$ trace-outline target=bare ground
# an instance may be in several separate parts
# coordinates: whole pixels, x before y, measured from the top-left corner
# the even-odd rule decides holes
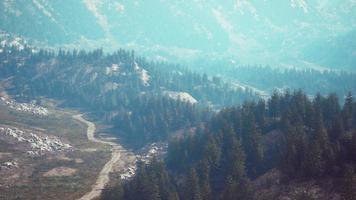
[[[66,167],[59,167],[52,169],[44,174],[43,176],[47,177],[62,176],[69,176],[74,175],[77,171],[77,169],[70,168]]]
[[[122,147],[114,142],[106,141],[100,140],[102,139],[95,138],[94,134],[96,129],[95,124],[89,121],[85,120],[82,116],[83,115],[74,115],[73,118],[81,122],[86,124],[88,126],[87,130],[87,134],[88,140],[94,142],[109,145],[112,147],[111,150],[111,158],[104,166],[98,175],[96,182],[92,185],[92,189],[78,200],[91,200],[99,197],[106,184],[108,184],[110,179],[109,175],[113,170],[114,164],[120,161]]]
[[[90,190],[98,177],[98,173],[102,170],[103,166],[110,160],[111,156],[110,146],[99,143],[88,141],[86,124],[72,118],[74,114],[79,113],[72,110],[51,109],[52,115],[45,117],[34,117],[30,114],[10,111],[7,107],[0,105],[0,125],[15,127],[24,130],[50,136],[56,136],[64,141],[73,145],[74,150],[67,152],[56,152],[33,158],[27,155],[23,148],[22,144],[13,144],[0,139],[0,166],[6,162],[16,161],[17,165],[15,167],[7,168],[3,167],[0,171],[0,199],[8,200],[15,199],[78,199]],[[72,168],[77,170],[74,175],[66,176],[61,176],[57,169],[58,176],[44,176],[44,174],[58,167]]]

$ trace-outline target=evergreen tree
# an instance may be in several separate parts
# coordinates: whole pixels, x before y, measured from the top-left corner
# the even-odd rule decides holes
[[[237,190],[236,192],[237,185],[236,180],[235,182],[231,176],[229,176],[228,178],[227,176],[226,182],[224,188],[224,190],[222,194],[222,200],[234,200],[238,199],[238,194],[236,194]]]
[[[246,176],[245,169],[245,161],[246,157],[244,152],[239,141],[234,137],[233,139],[232,137],[232,144],[231,149],[228,153],[228,160],[230,161],[229,168],[229,173],[232,177],[232,178],[236,180],[240,180],[245,179],[245,174]]]
[[[257,176],[260,172],[259,173],[259,168],[258,166],[262,163],[263,157],[262,135],[260,130],[254,120],[252,116],[246,119],[248,122],[244,130],[246,131],[244,135],[243,140],[244,149],[247,155],[247,167],[252,176]]]
[[[200,194],[199,180],[195,169],[193,167],[189,172],[185,185],[184,194],[185,198],[183,199],[192,200],[202,200],[201,193]]]
[[[312,141],[314,142],[310,143],[308,150],[306,153],[306,158],[305,163],[304,172],[306,176],[317,177],[321,177],[319,176],[323,175],[325,168],[325,164],[323,159],[322,154],[323,153],[319,143],[315,141]]]
[[[356,200],[356,175],[352,166],[347,166],[344,173],[342,183],[342,191],[341,189],[342,198],[345,200]]]
[[[248,187],[247,183],[243,181],[234,180],[231,176],[228,176],[226,179],[224,189],[222,193],[221,199],[224,200],[235,200],[237,199],[242,200],[246,200],[251,199],[250,190]]]
[[[271,98],[268,103],[269,111],[269,113],[272,118],[276,118],[280,116],[280,96],[278,92],[274,91],[271,97]]]
[[[286,149],[282,159],[281,162],[282,171],[284,171],[287,175],[291,176],[295,176],[298,169],[298,166],[296,162],[298,151],[296,142],[297,142],[296,138],[296,134],[295,130],[291,125],[289,121],[290,120],[284,120],[284,122],[283,129],[286,135],[285,144]]]
[[[207,144],[205,145],[204,152],[203,151],[204,156],[207,160],[209,163],[209,165],[215,168],[218,167],[220,160],[221,155],[221,151],[217,144],[216,140],[209,134],[208,133],[207,140]]]
[[[353,126],[353,117],[355,108],[354,107],[354,101],[353,97],[351,93],[349,93],[346,98],[345,101],[344,106],[342,112],[343,119],[344,123],[344,127],[348,132]]]
[[[353,131],[352,138],[352,147],[351,149],[353,161],[356,162],[356,131]]]
[[[112,187],[104,189],[102,193],[102,197],[100,197],[104,200],[123,200],[124,194],[124,190],[121,184],[122,183],[117,182]]]
[[[333,142],[340,140],[341,138],[344,134],[344,128],[342,119],[339,117],[335,117],[335,119],[332,123],[331,129],[330,132],[330,137],[331,141],[335,141]]]

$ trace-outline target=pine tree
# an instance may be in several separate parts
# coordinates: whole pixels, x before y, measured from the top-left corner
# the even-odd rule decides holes
[[[246,174],[245,171],[245,162],[246,156],[243,150],[239,141],[235,138],[232,139],[232,144],[230,152],[228,154],[228,159],[230,162],[230,170],[229,168],[230,174],[234,179],[239,180],[245,179]]]
[[[213,197],[210,184],[209,181],[210,180],[207,180],[203,181],[203,182],[201,186],[201,199],[204,200],[212,200],[213,198]]]
[[[210,182],[210,173],[211,167],[208,160],[206,158],[202,158],[205,159],[198,164],[199,174],[200,186],[201,192],[201,196],[203,200],[212,200],[213,197],[212,194]]]
[[[259,171],[259,167],[262,162],[263,158],[263,154],[262,137],[261,131],[257,126],[252,116],[246,119],[248,122],[246,127],[245,128],[245,136],[243,137],[243,141],[244,149],[246,153],[247,157],[247,167],[252,176],[254,176],[258,175]]]
[[[167,200],[180,200],[179,196],[177,192],[171,192],[170,191],[169,196]]]
[[[298,166],[296,162],[297,155],[298,153],[297,146],[296,142],[297,142],[296,138],[296,134],[295,130],[290,123],[288,119],[284,120],[283,121],[283,130],[286,134],[285,143],[286,150],[284,152],[281,163],[282,171],[283,171],[289,176],[293,176],[297,175],[296,172],[298,170]]]
[[[340,140],[344,133],[344,129],[342,119],[340,117],[336,117],[336,119],[332,122],[332,126],[330,132],[330,140],[335,143],[336,142],[339,140]]]
[[[124,196],[124,190],[121,184],[122,183],[114,183],[116,184],[112,187],[104,189],[102,195],[102,199],[105,200],[123,200]]]
[[[342,187],[341,194],[343,199],[346,200],[356,200],[356,174],[352,166],[347,166],[345,170],[344,175],[342,181]]]
[[[205,147],[204,150],[203,154],[204,158],[206,158],[209,163],[209,165],[215,168],[218,167],[221,155],[221,151],[212,135],[208,134],[207,139],[207,144],[203,147]]]
[[[305,153],[308,154],[304,157],[306,157],[305,163],[304,172],[306,176],[319,177],[323,174],[325,169],[324,170],[325,164],[322,155],[323,152],[322,151],[320,146],[318,142],[314,141],[309,145],[308,151]]]
[[[231,176],[230,176],[228,177],[227,177],[223,193],[222,194],[221,200],[234,200],[238,199],[238,195],[236,194],[237,190],[236,192],[237,185],[236,180],[235,182]]]
[[[183,199],[192,200],[202,200],[201,195],[199,184],[199,179],[197,175],[196,170],[193,168],[190,169],[185,185],[184,194],[185,198]]]
[[[353,117],[354,113],[353,113],[355,108],[354,107],[354,101],[353,97],[351,93],[349,93],[346,98],[345,101],[345,103],[342,112],[344,124],[344,128],[348,131],[353,127]]]
[[[322,122],[320,122],[319,121],[318,126],[315,131],[316,131],[315,135],[315,139],[317,143],[318,143],[320,147],[323,152],[328,149],[330,145],[329,144],[329,139],[328,134],[324,127],[323,126]]]
[[[235,199],[242,200],[247,200],[251,199],[250,190],[250,189],[246,181],[236,180],[235,180],[230,176],[229,175],[226,179],[224,189],[221,195],[221,199],[224,200],[237,200]]]
[[[280,96],[278,92],[274,91],[268,103],[268,107],[270,116],[273,118],[275,118],[279,117],[281,112],[280,107]]]
[[[352,135],[351,149],[352,155],[351,155],[355,163],[356,161],[356,131],[354,131]]]
[[[156,179],[155,178],[151,178],[150,183],[146,183],[144,193],[145,200],[161,200],[161,197],[159,187]]]

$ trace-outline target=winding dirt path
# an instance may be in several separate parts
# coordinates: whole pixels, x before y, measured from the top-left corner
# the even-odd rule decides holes
[[[121,151],[122,147],[114,142],[106,141],[93,137],[96,129],[95,124],[89,121],[85,120],[81,114],[79,115],[74,115],[73,118],[81,122],[86,124],[88,126],[87,130],[87,134],[88,140],[93,142],[100,143],[112,146],[111,153],[111,158],[104,166],[98,175],[96,182],[92,185],[92,190],[87,193],[78,200],[91,200],[99,197],[106,184],[109,182],[109,174],[113,169],[114,164],[120,160],[121,156]]]

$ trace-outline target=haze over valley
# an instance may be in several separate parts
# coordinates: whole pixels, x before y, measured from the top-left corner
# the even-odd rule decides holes
[[[104,0],[57,1],[47,0],[2,0],[0,7],[0,199],[160,200],[311,199],[356,200],[356,102],[354,98],[356,91],[356,2],[352,0],[316,0],[260,1],[235,0],[231,1],[201,0],[183,1],[153,0],[148,1]]]

